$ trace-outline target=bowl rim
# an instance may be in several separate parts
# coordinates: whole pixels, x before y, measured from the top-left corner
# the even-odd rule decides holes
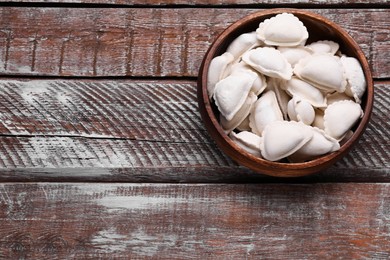
[[[355,41],[345,30],[335,23],[320,15],[309,11],[291,8],[274,8],[252,13],[236,21],[219,34],[208,49],[202,61],[198,76],[197,86],[198,104],[202,119],[208,132],[221,150],[236,162],[249,168],[257,172],[269,175],[286,177],[307,175],[324,169],[328,167],[347,153],[360,138],[367,127],[372,112],[374,97],[374,89],[372,76],[369,64],[363,52],[359,46]],[[339,150],[319,157],[310,161],[297,163],[275,162],[260,158],[248,153],[231,140],[221,127],[212,109],[212,105],[208,97],[207,88],[207,73],[211,61],[221,49],[222,43],[224,43],[229,35],[249,24],[267,19],[267,16],[273,16],[284,12],[291,13],[297,16],[298,18],[303,17],[331,27],[336,35],[347,45],[352,47],[357,54],[357,58],[361,64],[363,69],[367,84],[367,88],[365,93],[366,99],[363,109],[364,114],[358,123],[356,129],[351,138],[342,145]]]

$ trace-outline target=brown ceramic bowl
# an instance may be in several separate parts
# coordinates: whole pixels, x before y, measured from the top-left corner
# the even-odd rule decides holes
[[[247,167],[257,172],[273,176],[288,177],[302,176],[314,173],[322,170],[328,167],[343,157],[359,139],[363,133],[369,121],[373,105],[373,83],[370,69],[367,61],[362,51],[358,45],[341,27],[319,15],[311,12],[294,9],[271,9],[248,15],[230,26],[220,34],[207,51],[200,68],[198,80],[198,102],[201,115],[208,132],[221,150],[239,164]],[[300,163],[278,162],[273,162],[256,157],[246,152],[237,145],[225,134],[218,121],[219,113],[214,103],[210,102],[207,92],[207,74],[210,62],[213,58],[224,53],[227,47],[235,38],[244,33],[254,31],[262,21],[283,12],[288,12],[293,14],[299,18],[308,29],[309,35],[308,43],[318,40],[332,40],[340,44],[340,48],[343,54],[357,58],[362,65],[367,83],[367,89],[362,99],[362,108],[364,112],[364,116],[353,128],[354,132],[353,136],[337,151],[307,162]]]

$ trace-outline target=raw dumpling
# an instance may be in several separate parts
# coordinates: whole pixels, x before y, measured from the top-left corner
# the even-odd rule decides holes
[[[321,91],[312,85],[295,77],[292,77],[292,79],[288,81],[281,85],[281,87],[285,89],[291,96],[299,96],[306,100],[307,101],[315,107],[326,107],[326,98]]]
[[[239,146],[249,153],[258,157],[262,156],[261,155],[260,151],[261,137],[251,132],[246,131],[242,131],[242,132],[236,134],[235,132],[231,132],[230,135],[231,139]]]
[[[225,131],[225,132],[229,133],[234,129],[240,125],[249,114],[253,106],[257,99],[257,96],[252,92],[250,92],[247,98],[244,103],[231,120],[227,120],[221,113],[220,116],[220,122],[222,127]]]
[[[307,125],[311,125],[313,122],[315,117],[315,113],[314,109],[310,103],[303,99],[302,100],[299,96],[295,96],[289,101],[288,106],[288,114],[290,119],[296,121],[300,121]]]
[[[332,104],[328,106],[324,113],[324,122],[325,132],[337,140],[341,140],[345,135],[353,126],[363,115],[363,112],[359,104],[349,100],[345,100],[343,101],[339,101]]]
[[[325,40],[321,40],[312,43],[306,46],[310,49],[315,53],[320,54],[328,53],[332,55],[335,55],[339,48],[339,44],[333,41]]]
[[[244,62],[240,62],[232,65],[231,70],[231,74],[238,72],[248,73],[253,75],[256,78],[253,83],[251,90],[253,92],[257,95],[260,95],[264,90],[267,86],[267,84],[265,76],[257,72]]]
[[[277,121],[283,121],[283,116],[278,104],[275,93],[274,91],[268,91],[262,95],[256,102],[252,110],[249,118],[250,120],[250,126],[252,130],[255,134],[261,135],[266,125],[272,122]]]
[[[232,43],[228,46],[227,51],[233,55],[235,60],[236,60],[241,57],[242,54],[246,51],[252,48],[257,47],[261,45],[261,42],[257,39],[256,32],[249,32],[251,33],[246,33],[242,34],[235,39],[234,39]]]
[[[207,89],[210,100],[214,93],[215,87],[215,86],[222,78],[223,80],[223,75],[227,72],[225,72],[233,61],[234,59],[233,55],[229,53],[225,52],[225,53],[212,59],[212,61],[210,62],[207,79]]]
[[[249,51],[244,54],[242,58],[245,63],[246,63],[254,69],[270,77],[274,77],[283,79],[287,80],[291,79],[292,73],[292,67],[287,61],[285,57],[279,51],[274,48],[270,47],[261,47]]]
[[[277,161],[285,157],[289,156],[299,149],[311,139],[313,135],[313,132],[310,127],[299,122],[291,121],[276,121],[267,125],[264,131],[261,146],[261,153],[264,158],[271,161]]]
[[[232,120],[234,116],[238,111],[244,103],[247,98],[255,78],[251,77],[246,73],[236,73],[233,75],[231,75],[222,80],[217,83],[215,88],[214,95],[214,99],[217,106],[220,112],[228,121]]]
[[[297,46],[295,47],[279,47],[278,49],[287,60],[292,66],[293,67],[302,59],[313,54],[313,51],[310,49],[304,46]]]
[[[344,67],[348,84],[345,93],[350,96],[354,98],[357,103],[360,103],[363,95],[366,89],[367,85],[362,67],[357,59],[353,57],[348,57],[342,56],[340,59]]]
[[[316,128],[311,128],[313,132],[313,137],[304,145],[301,148],[291,155],[288,158],[290,162],[302,162],[310,160],[322,155],[339,150],[340,146],[337,140],[333,138],[326,134],[323,130]]]
[[[269,19],[264,20],[263,22],[259,24],[259,27],[256,31],[258,38],[265,43],[269,45],[280,46],[295,46],[304,44],[308,38],[308,32],[306,28],[303,24],[297,17],[292,14],[288,13],[283,13],[275,16]]]
[[[306,81],[327,92],[334,92],[332,91],[344,92],[347,84],[344,69],[339,57],[327,54],[316,54],[303,59],[294,67],[294,73],[300,78]]]

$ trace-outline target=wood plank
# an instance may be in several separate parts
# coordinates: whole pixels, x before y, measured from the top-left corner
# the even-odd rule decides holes
[[[283,7],[290,6],[318,6],[320,7],[337,5],[350,6],[348,5],[355,6],[370,5],[368,6],[379,5],[388,6],[389,2],[386,0],[330,0],[326,1],[320,0],[295,0],[291,1],[285,0],[257,0],[253,1],[247,0],[238,2],[235,0],[198,0],[194,1],[184,0],[150,0],[146,1],[138,0],[134,0],[130,1],[126,0],[49,0],[51,1],[43,0],[8,0],[7,3],[26,3],[24,4],[32,3],[53,4],[57,3],[66,4],[95,4],[112,5],[139,6],[163,7],[167,6],[171,7],[176,5],[192,7],[195,6],[230,6],[238,7],[243,6],[247,7],[250,6],[256,7],[263,6],[279,6],[283,5]]]
[[[33,80],[27,81],[1,80],[0,85],[0,181],[47,180],[132,181],[225,182],[234,181],[243,182],[260,180],[265,177],[238,166],[223,154],[215,145],[204,128],[197,107],[195,82],[176,81],[163,83],[154,81],[132,81],[86,80],[82,81],[62,80]],[[390,82],[382,82],[375,85],[375,103],[371,121],[359,144],[342,160],[325,172],[303,180],[317,179],[323,181],[341,180],[348,181],[390,181],[390,141],[388,137],[390,133],[390,123],[388,119],[390,103]]]
[[[207,49],[220,32],[235,21],[261,9],[209,8],[65,8],[18,8],[2,7],[0,11],[0,74],[7,75],[92,76],[197,76],[199,66]],[[359,44],[370,62],[375,78],[390,78],[390,58],[389,21],[390,9],[317,9],[312,11],[320,14],[341,25]]]
[[[200,259],[308,259],[390,259],[389,245],[390,207],[390,184],[322,184],[300,185],[272,184],[245,185],[121,184],[99,184],[27,183],[13,184],[0,184],[0,217],[2,225],[0,232],[0,257],[8,259],[93,259],[99,258],[122,259]]]

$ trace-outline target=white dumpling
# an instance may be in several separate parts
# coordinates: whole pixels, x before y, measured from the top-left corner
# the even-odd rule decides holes
[[[340,59],[344,67],[348,84],[345,93],[350,96],[354,98],[356,102],[360,103],[363,95],[366,90],[367,85],[363,70],[361,65],[357,59],[353,57],[349,57],[343,56]]]
[[[288,118],[288,113],[287,109],[288,103],[291,98],[287,93],[282,87],[285,83],[285,80],[280,79],[276,78],[268,78],[267,89],[270,90],[274,91],[279,105],[279,107],[283,115],[283,117],[286,121]]]
[[[311,160],[319,156],[324,155],[328,153],[336,151],[340,149],[340,145],[337,140],[328,135],[322,130],[314,127],[315,128],[311,128],[313,132],[313,137],[305,144],[299,149],[291,155],[288,158],[290,162],[302,162],[306,161]]]
[[[257,99],[257,96],[252,92],[250,92],[247,98],[244,103],[231,120],[227,120],[221,113],[220,116],[220,123],[222,127],[226,133],[230,133],[231,131],[239,126],[245,118],[247,118],[253,106]]]
[[[333,41],[325,40],[320,40],[305,46],[310,49],[315,53],[319,54],[323,54],[328,53],[334,56],[339,49],[339,44]]]
[[[363,115],[363,112],[359,104],[349,100],[342,100],[344,101],[339,101],[332,104],[328,106],[324,112],[324,129],[327,134],[331,136],[337,140],[341,140],[346,134]]]
[[[257,96],[259,95],[266,89],[267,85],[266,79],[264,75],[257,73],[257,76],[252,86],[251,91],[255,93]]]
[[[274,48],[270,47],[261,47],[259,48],[253,49],[245,53],[242,58],[245,63],[246,63],[254,69],[270,77],[274,77],[284,79],[286,80],[291,79],[292,73],[292,67],[287,61],[285,57],[279,51]]]
[[[231,75],[222,80],[217,83],[215,88],[214,95],[214,99],[217,106],[221,114],[228,120],[232,120],[234,116],[238,111],[244,103],[247,98],[255,78],[249,76],[249,74],[243,73],[236,73],[233,75]]]
[[[231,72],[229,73],[233,74],[239,72],[248,73],[255,77],[256,78],[253,83],[251,90],[253,92],[257,95],[260,95],[264,90],[267,86],[267,84],[265,76],[259,73],[253,69],[247,64],[244,62],[238,62],[240,63],[236,63],[231,66]]]
[[[261,137],[251,132],[247,131],[243,131],[239,133],[231,132],[230,135],[231,139],[239,146],[246,151],[251,154],[258,157],[261,157],[260,148],[261,141]]]
[[[302,59],[313,54],[313,51],[310,49],[304,46],[297,46],[293,47],[279,47],[278,49],[291,65],[293,67]]]
[[[324,111],[321,109],[315,109],[315,116],[314,120],[312,124],[313,127],[316,127],[323,130],[325,128],[324,125]]]
[[[261,45],[261,43],[258,39],[255,31],[251,32],[242,34],[232,41],[228,47],[226,51],[232,54],[233,55],[235,60],[236,60],[241,57],[241,55],[245,52],[250,49]]]
[[[300,78],[312,84],[326,92],[334,92],[332,91],[344,92],[347,84],[344,69],[339,57],[327,54],[314,54],[316,55],[309,56],[299,61],[294,68],[294,73]]]
[[[308,83],[295,77],[292,77],[292,79],[288,81],[286,81],[280,86],[283,88],[292,96],[299,96],[311,103],[314,107],[326,107],[326,98],[322,92],[319,89]]]
[[[207,80],[207,89],[210,100],[211,99],[214,93],[215,87],[217,83],[221,80],[226,72],[225,72],[233,61],[234,59],[233,55],[229,53],[225,52],[225,53],[212,59],[209,66]]]
[[[282,46],[295,46],[304,44],[308,38],[308,31],[304,25],[297,17],[290,13],[283,13],[275,16],[260,23],[259,27],[256,31],[258,38],[265,43],[269,45]]]
[[[349,100],[354,101],[352,97],[349,96],[344,93],[334,92],[335,93],[331,93],[326,96],[327,102],[327,106],[328,106],[336,102],[344,100]]]
[[[313,123],[315,116],[315,112],[313,107],[310,103],[303,99],[298,96],[294,96],[288,103],[288,114],[290,119],[296,121],[300,121],[307,125],[311,125]]]
[[[272,122],[277,121],[283,121],[283,116],[278,104],[275,93],[274,91],[267,91],[257,100],[250,114],[249,121],[250,119],[250,126],[252,130],[255,134],[261,135],[266,125]]]
[[[267,125],[263,133],[261,145],[261,153],[264,158],[271,161],[277,161],[285,157],[289,156],[299,149],[311,139],[313,135],[313,131],[311,131],[310,127],[299,122],[291,121],[276,121]]]

